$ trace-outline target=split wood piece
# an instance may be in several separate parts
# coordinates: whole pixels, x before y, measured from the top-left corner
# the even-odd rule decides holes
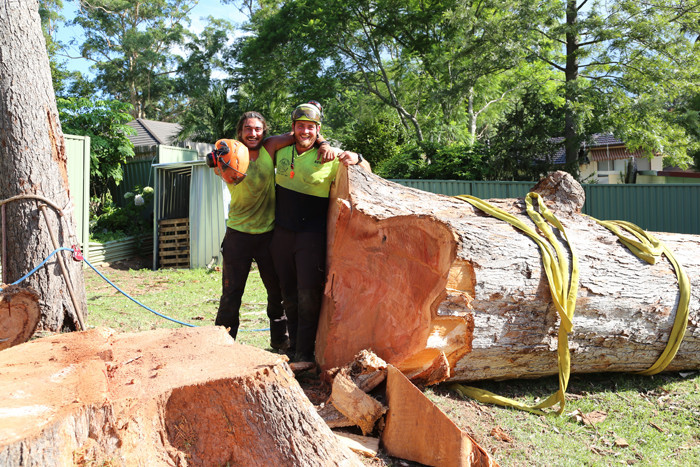
[[[376,457],[379,449],[379,439],[372,437],[362,436],[351,433],[339,431],[334,431],[337,438],[346,446],[353,451],[364,456],[369,458]]]
[[[25,288],[15,285],[5,286],[3,283],[0,295],[0,350],[8,348],[28,341],[34,333],[41,318],[41,313],[39,303],[39,294],[34,290],[30,288]]]
[[[374,389],[386,379],[387,364],[372,352],[367,350],[363,350],[355,356],[352,362],[341,368],[335,368],[327,371],[322,374],[322,379],[333,388],[333,380],[339,373],[350,379],[363,392],[368,393]],[[336,409],[332,403],[328,403],[317,409],[318,413],[330,428],[355,426],[355,423]]]
[[[351,379],[340,372],[333,380],[332,392],[329,401],[338,411],[344,415],[356,425],[360,427],[364,435],[372,432],[376,421],[386,412],[386,408],[379,402],[375,399],[368,395],[354,384]]]
[[[537,243],[507,223],[490,216],[463,201],[397,185],[358,168],[342,166],[335,181],[329,214],[327,282],[317,337],[316,356],[322,370],[343,366],[362,349],[372,349],[379,357],[399,368],[418,384],[434,384],[446,378],[455,381],[536,377],[557,374],[557,338],[560,320],[555,309]],[[568,174],[557,172],[538,185],[547,205],[565,226],[570,243],[578,253],[580,276],[573,331],[569,336],[572,373],[647,370],[663,352],[673,325],[679,292],[675,271],[665,256],[652,266],[635,257],[610,231],[580,213],[585,192]],[[684,266],[692,286],[687,332],[668,371],[700,369],[700,235],[654,233]],[[489,200],[532,226],[522,199]]]
[[[135,465],[362,465],[355,454],[337,442],[335,436],[316,413],[281,356],[234,342],[222,327],[209,326],[126,334],[100,329],[42,338],[0,352],[0,456],[0,465],[69,465],[104,464]]]
[[[353,382],[363,391],[367,393],[374,389],[386,379],[387,365],[385,361],[369,350],[364,349],[358,353],[350,364],[341,370],[348,376],[351,377]]]
[[[322,379],[326,382],[332,384],[333,379],[337,374],[341,373],[348,377],[365,393],[369,393],[386,379],[387,363],[369,350],[364,349],[355,356],[351,362],[341,368],[335,368],[328,370],[322,374]]]
[[[389,407],[386,418],[386,423],[381,436],[381,442],[388,455],[432,466],[480,466],[489,467],[498,465],[471,437],[457,426],[396,368],[390,365],[388,370],[386,395]]]

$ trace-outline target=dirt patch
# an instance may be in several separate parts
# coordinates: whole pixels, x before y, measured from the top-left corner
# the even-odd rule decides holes
[[[124,271],[133,270],[148,269],[152,268],[152,259],[148,257],[137,256],[132,258],[124,260],[108,263],[103,263],[98,266],[98,269],[107,269],[115,271]]]

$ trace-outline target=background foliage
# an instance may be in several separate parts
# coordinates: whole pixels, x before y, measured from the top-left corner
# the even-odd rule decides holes
[[[567,171],[577,174],[580,145],[595,133],[609,132],[648,155],[664,154],[669,165],[689,166],[700,157],[700,119],[698,107],[700,92],[700,0],[612,0],[605,2],[582,0],[355,0],[219,0],[244,14],[246,20],[235,26],[225,19],[209,17],[204,28],[191,29],[191,10],[197,0],[97,0],[79,3],[78,13],[66,22],[82,28],[85,38],[77,40],[83,57],[93,62],[92,78],[67,71],[65,45],[54,39],[65,21],[60,0],[42,0],[41,9],[57,94],[70,98],[100,96],[132,104],[131,116],[182,123],[182,138],[209,141],[233,135],[233,126],[242,111],[257,110],[267,117],[271,134],[289,131],[289,111],[297,104],[314,98],[325,106],[324,134],[345,148],[359,150],[385,177],[428,177],[532,180],[550,168],[554,152],[565,150]]]
[[[123,178],[122,166],[129,158],[134,156],[133,145],[127,136],[136,132],[125,123],[132,120],[130,115],[131,105],[117,100],[93,100],[86,97],[64,98],[58,97],[57,102],[62,129],[65,133],[90,137],[90,176],[91,198],[95,198],[97,203],[93,205],[93,211],[99,211],[109,192],[109,184],[119,185]]]

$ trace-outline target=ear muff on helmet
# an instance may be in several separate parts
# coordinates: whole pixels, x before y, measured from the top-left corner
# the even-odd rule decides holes
[[[310,121],[321,125],[321,112],[319,108],[315,105],[308,103],[304,104],[301,104],[295,108],[291,115],[292,122],[299,120]]]
[[[214,169],[215,173],[221,177],[227,183],[238,184],[245,178],[247,169],[249,164],[249,157],[248,148],[239,141],[231,139],[221,139],[216,142],[214,151],[207,155],[207,164]]]

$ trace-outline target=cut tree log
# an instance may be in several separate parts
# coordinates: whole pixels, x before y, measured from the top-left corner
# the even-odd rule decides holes
[[[488,215],[461,200],[400,186],[356,167],[341,167],[333,189],[329,218],[327,281],[316,346],[317,361],[324,370],[345,365],[361,349],[370,349],[419,384],[432,384],[442,380],[465,381],[545,376],[557,373],[557,334],[560,320],[552,301],[539,250],[534,241],[505,222]],[[679,297],[677,276],[665,256],[652,266],[635,257],[614,234],[579,212],[583,204],[583,189],[567,174],[558,171],[538,186],[550,210],[559,218],[578,257],[580,276],[573,331],[569,336],[572,373],[645,370],[656,361],[668,341]],[[700,235],[660,233],[654,235],[666,244],[686,270],[692,286],[687,330],[676,356],[667,370],[700,369]],[[531,224],[521,199],[492,200],[490,202]]]
[[[389,407],[381,441],[388,454],[394,456],[432,466],[452,466],[497,467],[497,463],[465,432],[456,425],[396,368],[390,365],[388,370],[386,395]]]
[[[8,348],[28,341],[34,333],[41,318],[41,313],[39,303],[39,296],[37,292],[30,288],[24,288],[14,285],[5,286],[3,283],[0,295],[0,350]]]
[[[0,465],[32,466],[45,465],[357,465],[362,465],[356,455],[340,443],[318,415],[298,384],[283,357],[233,342],[224,328],[211,326],[118,335],[104,328],[38,339],[0,352],[0,454]]]

